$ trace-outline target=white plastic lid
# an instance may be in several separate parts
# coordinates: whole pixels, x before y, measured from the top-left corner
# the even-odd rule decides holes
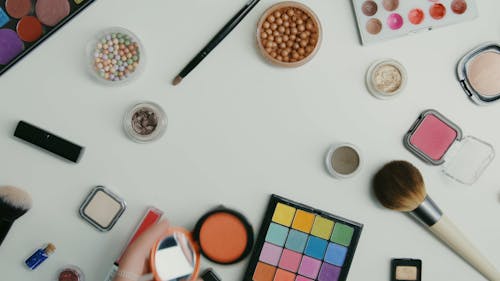
[[[450,148],[445,157],[446,159],[443,165],[443,173],[461,183],[469,185],[475,183],[494,158],[495,154],[494,148],[490,144],[483,141],[472,136],[468,136],[459,141],[458,141]]]

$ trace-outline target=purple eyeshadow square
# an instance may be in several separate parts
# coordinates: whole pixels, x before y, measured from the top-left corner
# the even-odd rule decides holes
[[[299,274],[309,278],[314,279],[317,277],[319,270],[321,266],[321,261],[318,260],[307,256],[303,256],[298,272]]]
[[[327,263],[323,263],[321,270],[319,274],[318,281],[338,281],[340,275],[341,269],[341,268],[331,265]]]
[[[259,259],[261,261],[274,266],[277,266],[280,259],[280,258],[283,248],[274,245],[269,243],[265,242],[262,248],[261,253]]]

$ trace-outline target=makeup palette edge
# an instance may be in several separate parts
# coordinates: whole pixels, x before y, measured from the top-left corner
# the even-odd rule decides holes
[[[261,250],[266,242],[266,236],[270,226],[273,221],[273,215],[279,203],[289,206],[297,210],[301,210],[315,215],[316,216],[320,216],[351,227],[353,231],[349,246],[347,247],[347,251],[340,275],[338,277],[337,281],[346,281],[361,235],[363,224],[314,208],[301,203],[296,202],[272,193],[270,197],[261,226],[258,233],[251,257],[244,275],[243,281],[254,281],[253,277],[260,259]],[[292,229],[292,225],[286,228]],[[327,263],[322,260],[322,264]],[[276,267],[278,269],[282,268]]]
[[[14,31],[23,45],[22,50],[19,52],[5,64],[0,64],[0,77],[11,68],[40,45],[51,36],[84,10],[97,0],[67,0],[69,4],[69,14],[63,18],[54,26],[49,26],[40,22],[42,26],[42,32],[40,36],[32,42],[25,41],[20,38],[17,30],[18,24],[22,18],[31,16],[37,18],[35,7],[37,2],[35,0],[31,0],[32,7],[28,13],[20,18],[15,18],[9,14],[6,8],[7,0],[2,0],[0,3],[0,10],[7,15],[7,22],[0,26],[0,30],[9,30]]]

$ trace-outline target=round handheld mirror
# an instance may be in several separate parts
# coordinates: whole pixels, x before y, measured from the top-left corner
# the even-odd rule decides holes
[[[150,264],[153,276],[155,281],[191,281],[197,278],[199,270],[200,255],[193,241],[191,234],[187,230],[180,228],[172,228],[165,236],[157,241],[151,250],[150,259]]]

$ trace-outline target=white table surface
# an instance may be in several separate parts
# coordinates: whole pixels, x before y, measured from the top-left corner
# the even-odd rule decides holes
[[[65,264],[74,264],[82,268],[89,281],[102,281],[149,204],[162,209],[173,224],[190,228],[205,211],[220,204],[240,209],[258,231],[270,193],[275,193],[360,222],[365,225],[348,280],[389,280],[390,259],[394,257],[422,258],[423,262],[423,280],[483,281],[481,276],[407,216],[381,208],[371,193],[370,180],[380,166],[393,159],[406,159],[417,165],[424,175],[430,195],[495,265],[500,266],[499,222],[500,160],[496,159],[474,186],[461,185],[441,175],[440,168],[427,165],[408,152],[402,145],[402,136],[423,109],[435,108],[458,124],[464,131],[500,147],[500,131],[496,122],[500,119],[500,103],[480,108],[467,99],[455,77],[455,64],[468,50],[485,41],[498,40],[500,33],[500,0],[476,0],[480,15],[476,20],[370,46],[360,46],[350,0],[311,0],[306,3],[318,14],[325,34],[321,48],[314,59],[303,67],[292,69],[277,68],[266,63],[255,48],[255,25],[264,10],[276,1],[263,0],[223,42],[178,86],[171,86],[171,80],[225,22],[243,5],[244,1],[216,0],[166,1],[100,0],[94,4],[0,78],[1,91],[0,114],[0,183],[23,187],[33,196],[34,207],[16,222],[0,249],[0,280],[55,280],[55,272]],[[148,58],[146,70],[138,80],[124,87],[107,87],[95,82],[85,72],[84,51],[87,40],[100,30],[112,26],[121,26],[132,30],[142,39]],[[149,144],[135,144],[124,135],[121,121],[127,107],[141,100],[154,101],[164,107],[169,119],[167,132],[159,141]],[[19,142],[12,137],[15,125],[21,118],[85,146],[86,152],[78,165],[70,164]],[[100,184],[108,187],[127,200],[128,209],[109,233],[100,233],[79,217],[77,210],[92,187]],[[365,71],[374,60],[386,57],[397,59],[406,66],[409,76],[407,88],[401,96],[388,102],[369,96],[364,84]],[[355,178],[341,181],[331,178],[324,169],[323,158],[330,144],[348,141],[362,148],[365,166]],[[58,251],[33,273],[22,266],[26,257],[46,242],[54,242]],[[248,260],[232,266],[212,265],[204,259],[203,267],[214,266],[223,280],[241,280]]]

